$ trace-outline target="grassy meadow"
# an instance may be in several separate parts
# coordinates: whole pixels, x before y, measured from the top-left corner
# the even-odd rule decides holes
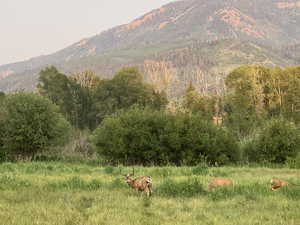
[[[173,225],[177,224],[192,225],[206,224],[211,225],[259,225],[300,225],[300,185],[271,192],[269,182],[272,177],[283,178],[295,184],[300,184],[300,170],[239,167],[208,168],[204,166],[192,167],[153,167],[149,168],[135,167],[136,176],[149,175],[153,177],[154,189],[153,197],[149,198],[129,188],[125,183],[121,174],[131,172],[131,168],[121,167],[101,167],[93,165],[56,162],[33,162],[31,163],[8,163],[0,164],[0,224],[7,225],[111,225],[119,224],[123,225],[154,224]],[[233,178],[235,187],[221,189],[209,193],[207,186],[211,178],[216,176]]]

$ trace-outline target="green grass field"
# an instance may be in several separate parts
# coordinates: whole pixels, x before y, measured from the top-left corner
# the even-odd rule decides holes
[[[32,225],[36,224],[47,225],[105,225],[118,224],[122,225],[137,224],[165,224],[172,225],[176,224],[193,225],[207,224],[214,225],[254,225],[258,224],[269,225],[300,225],[300,185],[271,192],[269,182],[272,177],[283,178],[295,184],[300,184],[300,170],[256,168],[238,168],[230,167],[216,168],[194,167],[166,167],[160,168],[156,167],[150,168],[135,167],[136,175],[149,175],[153,176],[154,190],[153,196],[150,198],[129,188],[125,183],[120,173],[131,172],[131,168],[119,167],[104,167],[90,166],[86,164],[71,164],[59,162],[43,163],[39,162],[35,163],[5,163],[0,165],[0,225]],[[215,176],[232,178],[235,183],[234,187],[218,190],[214,192],[207,192],[207,185],[210,179]]]

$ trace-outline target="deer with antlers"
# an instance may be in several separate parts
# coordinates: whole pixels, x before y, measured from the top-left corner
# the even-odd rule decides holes
[[[137,191],[145,192],[149,198],[150,195],[151,197],[152,191],[152,178],[149,176],[144,176],[133,179],[132,177],[134,176],[134,167],[133,170],[131,174],[124,175],[126,183],[131,187]]]

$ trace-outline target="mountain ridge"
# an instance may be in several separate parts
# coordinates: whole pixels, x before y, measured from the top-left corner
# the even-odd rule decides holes
[[[290,47],[290,52],[285,54],[286,46],[296,46],[300,41],[300,30],[296,28],[300,21],[300,1],[294,0],[287,1],[273,0],[254,0],[250,1],[242,0],[185,0],[172,2],[143,15],[129,23],[112,28],[90,38],[83,39],[53,54],[33,58],[26,61],[0,66],[0,88],[6,91],[25,88],[33,89],[36,80],[38,71],[42,68],[49,65],[55,65],[65,72],[70,73],[78,72],[85,69],[95,68],[99,76],[106,77],[112,76],[115,71],[122,66],[151,58],[155,55],[159,55],[164,51],[188,46],[196,42],[207,43],[208,46],[213,41],[234,40],[252,42],[255,47],[256,43],[262,46],[271,46],[276,49],[277,58],[281,58],[286,63],[278,64],[274,63],[274,66],[281,66],[287,63],[295,64],[299,62],[292,57],[297,54]],[[111,63],[111,71],[106,74],[101,74],[101,65],[108,68]],[[228,64],[240,64],[233,61]],[[25,77],[27,81],[23,83]],[[28,82],[32,82],[31,87]]]

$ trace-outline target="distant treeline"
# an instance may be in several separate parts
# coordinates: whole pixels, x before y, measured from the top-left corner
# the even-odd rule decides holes
[[[300,120],[300,67],[274,68],[252,65],[246,65],[233,70],[226,78],[226,92],[202,93],[197,92],[191,81],[185,95],[178,99],[167,99],[166,93],[157,91],[155,87],[144,82],[141,74],[136,67],[125,67],[111,79],[100,79],[91,70],[67,76],[53,67],[44,68],[40,73],[37,93],[20,92],[9,94],[0,93],[0,157],[4,160],[15,160],[19,158],[33,159],[38,155],[46,155],[58,146],[70,143],[71,130],[89,130],[89,148],[107,163],[114,164],[167,165],[195,165],[203,162],[213,165],[220,165],[236,163],[278,163],[296,167],[300,167],[300,132],[298,128]]]

